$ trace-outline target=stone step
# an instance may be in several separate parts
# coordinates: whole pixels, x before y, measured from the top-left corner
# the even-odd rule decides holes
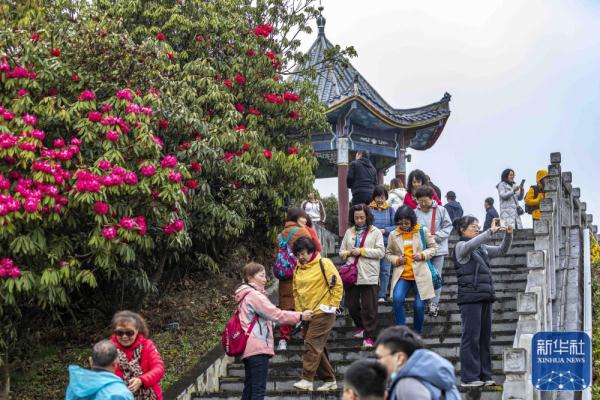
[[[341,386],[339,390],[326,393],[313,392],[287,391],[267,391],[265,400],[340,400],[342,392]],[[488,387],[473,389],[469,389],[470,396],[467,396],[467,390],[461,389],[461,393],[462,399],[497,400],[501,399],[502,389],[500,385],[495,387]],[[222,391],[218,393],[199,395],[195,395],[192,400],[198,399],[211,400],[239,400],[241,396],[239,391]]]
[[[451,336],[461,336],[461,328],[460,324],[436,324],[425,321],[422,337],[426,338],[444,336],[446,337]],[[517,323],[517,320],[506,320],[504,321],[499,321],[495,322],[492,328],[494,332],[512,333],[514,335]],[[331,340],[336,340],[339,338],[351,338],[355,332],[355,328],[351,326],[345,327],[337,327],[332,330],[331,335]],[[410,324],[408,326],[412,329],[414,325]],[[385,326],[379,326],[380,330]]]

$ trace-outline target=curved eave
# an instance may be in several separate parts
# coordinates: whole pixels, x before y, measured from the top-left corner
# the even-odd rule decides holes
[[[444,118],[440,120],[439,121],[440,125],[437,129],[433,137],[427,141],[427,146],[419,148],[415,148],[415,150],[423,151],[428,149],[432,147],[436,143],[445,127],[445,125],[448,119],[449,115],[449,114]]]
[[[426,120],[413,123],[407,123],[391,118],[383,113],[375,107],[374,107],[366,100],[360,96],[355,95],[343,99],[335,103],[330,107],[328,108],[327,113],[335,112],[336,111],[353,101],[357,101],[367,109],[374,115],[392,127],[402,128],[405,129],[416,128],[426,126],[442,120],[447,120],[450,114],[449,110],[444,114],[437,117]],[[437,105],[442,106],[449,103],[446,100],[441,102],[432,104],[424,107],[425,108]],[[412,110],[418,110],[417,108]],[[437,137],[439,137],[440,131]]]

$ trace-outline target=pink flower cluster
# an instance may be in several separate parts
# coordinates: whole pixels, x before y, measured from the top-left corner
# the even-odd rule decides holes
[[[177,159],[175,155],[172,155],[171,154],[164,156],[164,157],[161,162],[161,166],[164,168],[175,168],[177,165]]]
[[[140,235],[145,235],[147,231],[147,226],[144,216],[139,215],[134,218],[130,217],[125,217],[121,218],[117,226],[110,226],[102,229],[101,234],[108,240],[114,240],[117,236],[117,228],[128,231],[133,231],[137,229]]]
[[[9,278],[15,279],[21,277],[21,271],[19,267],[15,265],[13,260],[9,258],[2,258],[0,261],[0,278],[8,279]]]
[[[37,74],[35,72],[29,71],[25,68],[20,66],[16,66],[12,71],[9,64],[3,61],[0,65],[0,74],[5,73],[7,79],[29,79],[34,80],[37,78]]]
[[[0,216],[3,216],[13,212],[19,211],[21,206],[20,201],[9,195],[4,194],[0,194]],[[0,177],[0,190],[4,184],[3,177]]]
[[[282,103],[285,101],[283,97],[281,95],[274,93],[269,93],[264,95],[265,100],[271,103]]]
[[[76,177],[77,181],[75,185],[75,189],[80,192],[92,192],[94,193],[99,192],[101,187],[100,182],[100,178],[98,175],[91,173],[87,171],[81,170],[76,173]]]
[[[155,166],[152,164],[147,164],[140,167],[140,172],[143,176],[150,177],[154,175],[156,170]]]
[[[127,114],[132,114],[137,115],[141,113],[142,113],[150,117],[152,116],[153,110],[151,107],[145,107],[135,103],[128,103],[126,106],[125,110]]]
[[[168,224],[163,228],[164,233],[168,235],[175,234],[173,233],[181,232],[184,228],[184,223],[182,220],[178,219],[174,220]]]
[[[96,99],[96,96],[94,92],[90,90],[84,90],[78,98],[79,101],[92,101]]]
[[[116,95],[118,99],[131,101],[133,99],[133,95],[131,91],[128,89],[123,89],[118,91],[117,91]]]
[[[257,26],[254,30],[255,36],[261,36],[267,38],[269,37],[273,30],[272,26],[268,24],[264,24]]]

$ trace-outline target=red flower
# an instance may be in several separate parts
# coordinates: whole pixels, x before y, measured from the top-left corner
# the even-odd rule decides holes
[[[159,129],[164,130],[168,128],[169,124],[169,122],[167,120],[161,119],[158,124],[159,128]]]
[[[300,96],[294,93],[289,92],[285,92],[283,96],[284,99],[287,100],[295,102],[300,100]]]
[[[278,61],[273,61],[272,64],[273,68],[277,68],[276,69],[280,67],[281,65],[282,64]]]
[[[238,189],[241,187],[241,182],[239,180],[235,180],[237,181],[234,181],[234,186],[237,190]]]
[[[57,57],[59,57],[61,54],[61,50],[58,48],[52,48],[50,52],[51,55]]]
[[[265,57],[266,56],[271,59],[274,60],[276,58],[276,54],[274,52],[270,51],[266,51],[265,53]]]
[[[244,104],[238,103],[234,105],[236,106],[235,107],[237,111],[241,113],[244,112],[245,108]]]
[[[24,97],[28,95],[29,93],[28,94],[27,90],[23,89],[19,89],[17,93],[17,97]]]
[[[291,154],[297,154],[298,152],[298,148],[296,147],[291,147],[288,149],[288,153]]]
[[[106,30],[102,30],[98,32],[98,34],[100,37],[104,37],[107,36],[108,32]]]
[[[196,161],[192,161],[191,164],[191,170],[195,172],[200,172],[201,170],[201,164]]]
[[[253,108],[249,108],[248,113],[254,115],[259,116],[261,114],[260,110]]]
[[[246,83],[246,78],[243,76],[239,74],[238,73],[235,77],[235,80],[238,84],[243,85]]]
[[[265,94],[264,96],[266,100],[267,101],[271,103],[283,103],[284,101],[284,97],[283,99],[280,95],[273,93],[268,93],[270,94]]]
[[[197,141],[202,141],[204,139],[203,135],[199,134],[200,133],[196,133],[194,136],[194,140]]]
[[[246,55],[249,57],[252,57],[256,55],[256,53],[253,49],[249,49],[246,51]]]
[[[36,33],[32,33],[31,35],[31,39],[32,41],[36,41],[40,39],[40,34]]]
[[[164,52],[168,57],[168,58],[172,60],[172,59],[176,58],[175,57],[174,53],[165,51]]]
[[[73,73],[71,77],[71,80],[75,82],[79,82],[81,79],[78,74],[74,73]]]
[[[272,158],[272,152],[268,149],[264,149],[263,154],[265,158],[270,159]]]
[[[194,179],[188,179],[186,183],[189,188],[193,189],[197,189],[198,187],[198,181]]]
[[[289,115],[291,119],[298,119],[299,115],[300,114],[296,111],[290,111]]]
[[[233,82],[229,79],[225,79],[223,83],[226,87],[231,88],[233,87]]]
[[[236,131],[244,131],[246,130],[246,126],[242,124],[238,125],[235,128]]]
[[[196,41],[200,42],[204,40],[203,35],[201,34],[197,34],[195,40],[196,38]]]
[[[54,87],[52,87],[48,89],[48,95],[51,96],[56,96],[58,93],[57,89]]]
[[[162,41],[166,38],[165,37],[164,33],[160,32],[159,31],[156,35],[156,39],[160,41]]]
[[[180,150],[186,150],[190,148],[191,146],[191,145],[188,141],[184,142],[179,146]]]
[[[246,151],[245,152],[250,150],[250,145],[248,143],[244,143],[242,147],[242,151]]]
[[[262,36],[266,38],[272,33],[273,29],[272,25],[267,24],[263,24],[258,26],[254,29],[255,36]]]

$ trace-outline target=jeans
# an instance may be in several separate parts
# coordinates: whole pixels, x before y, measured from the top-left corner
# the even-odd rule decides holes
[[[436,256],[431,259],[431,262],[434,267],[437,271],[439,275],[443,282],[443,277],[442,273],[444,264],[444,260],[445,256],[441,255],[442,256]],[[434,298],[430,300],[430,304],[439,304],[442,288],[435,290],[435,296]]]
[[[380,283],[378,297],[379,299],[383,298],[387,298],[387,295],[390,278],[391,269],[391,265],[389,261],[385,257],[380,260]]]
[[[394,288],[393,299],[393,308],[395,316],[396,325],[406,325],[404,306],[405,299],[408,292],[413,287],[415,294],[415,299],[413,307],[414,313],[414,330],[421,335],[423,329],[425,308],[425,303],[420,297],[416,283],[414,280],[399,279]]]
[[[243,360],[245,368],[245,379],[242,400],[263,400],[265,396],[268,371],[269,361],[270,356],[262,354],[251,356]]]
[[[460,350],[461,376],[461,380],[466,383],[479,380],[484,381],[492,379],[491,344],[492,314],[493,303],[487,302],[481,302],[479,303],[463,304],[459,306],[461,314],[461,326],[462,330]]]

